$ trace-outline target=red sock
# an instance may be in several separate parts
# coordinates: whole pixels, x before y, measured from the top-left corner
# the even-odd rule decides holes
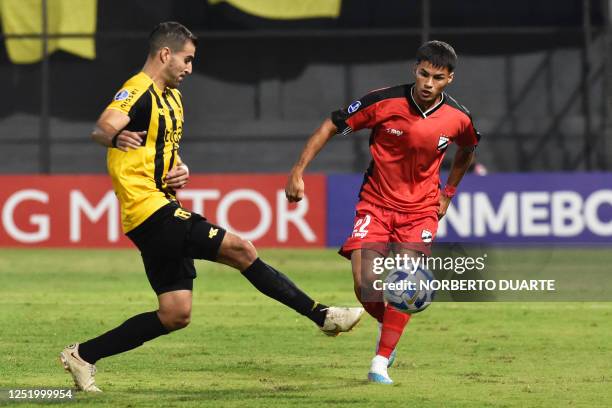
[[[406,313],[403,313],[387,305],[384,311],[384,315],[381,333],[381,337],[379,343],[379,348],[377,354],[387,358],[389,358],[398,343],[404,329],[410,319],[411,315]]]
[[[382,323],[385,312],[385,306],[383,301],[379,301],[377,302],[361,302],[365,310],[374,318],[378,321]]]

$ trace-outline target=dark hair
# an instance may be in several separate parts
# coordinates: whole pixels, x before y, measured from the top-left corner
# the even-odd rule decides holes
[[[457,56],[452,46],[447,43],[441,41],[433,40],[434,41],[429,41],[420,46],[416,54],[416,62],[417,64],[423,61],[430,62],[434,67],[446,68],[452,73],[457,63]]]
[[[149,37],[149,54],[154,55],[159,50],[164,47],[168,47],[174,52],[180,51],[183,49],[185,42],[189,40],[197,47],[197,37],[183,25],[177,22],[169,21],[171,22],[163,22],[159,24],[154,28]]]

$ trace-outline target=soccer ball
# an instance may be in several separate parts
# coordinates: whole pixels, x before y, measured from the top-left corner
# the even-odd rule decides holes
[[[423,282],[432,281],[433,277],[430,272],[420,267],[413,273],[401,270],[397,270],[389,274],[385,280],[386,285],[384,287],[383,294],[385,301],[398,310],[407,313],[417,313],[422,311],[429,306],[433,300],[435,295],[435,290],[423,286]]]

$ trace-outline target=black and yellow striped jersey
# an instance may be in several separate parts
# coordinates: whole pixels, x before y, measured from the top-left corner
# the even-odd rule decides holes
[[[147,74],[142,71],[128,80],[117,93],[106,109],[116,109],[130,116],[130,121],[125,129],[133,132],[146,130],[147,134],[143,139],[143,147],[125,152],[115,148],[109,148],[107,155],[107,167],[112,180],[114,190],[120,202],[123,231],[126,233],[138,226],[157,210],[172,201],[176,201],[175,192],[166,185],[164,179],[168,171],[179,163],[178,149],[183,127],[183,108],[180,91],[172,88],[159,89]]]

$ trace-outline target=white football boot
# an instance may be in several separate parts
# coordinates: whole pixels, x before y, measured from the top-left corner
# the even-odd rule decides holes
[[[378,322],[378,333],[375,351],[376,355],[377,354],[379,349],[380,341],[382,333],[382,323]],[[390,368],[393,364],[396,358],[397,352],[397,348],[394,348],[388,360],[388,364],[387,367]]]
[[[393,384],[392,380],[389,376],[387,370],[389,363],[389,359],[379,355],[378,355],[373,358],[370,370],[368,374],[368,380],[371,382],[383,384]]]
[[[75,384],[78,389],[87,392],[102,392],[95,384],[94,377],[96,373],[96,367],[93,365],[83,360],[79,355],[78,351],[79,343],[68,345],[60,354],[59,358],[65,370],[71,374]]]
[[[324,333],[329,336],[336,336],[343,332],[348,332],[355,326],[358,324],[364,312],[364,309],[360,307],[328,307],[324,324],[320,329]]]

